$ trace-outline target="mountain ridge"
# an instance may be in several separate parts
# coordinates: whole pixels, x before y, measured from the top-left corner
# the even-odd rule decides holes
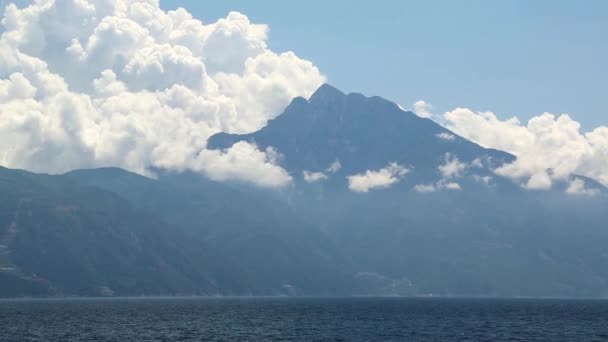
[[[439,160],[449,154],[469,163],[481,156],[486,156],[492,167],[513,161],[515,156],[499,150],[484,148],[459,136],[429,119],[421,118],[411,112],[402,110],[398,105],[380,97],[366,97],[357,93],[346,94],[325,83],[307,100],[303,98],[295,98],[286,108],[282,114],[269,121],[267,125],[256,132],[242,135],[237,134],[219,133],[211,137],[208,142],[208,149],[227,149],[239,140],[254,143],[261,149],[271,147],[283,156],[278,163],[292,174],[297,175],[305,171],[317,171],[324,170],[337,160],[341,165],[340,175],[353,174],[380,169],[393,162],[429,173],[436,169]],[[423,177],[419,181],[432,181]],[[449,140],[441,139],[448,136]]]
[[[210,139],[208,148],[225,149],[238,141],[250,141],[262,149],[272,147],[282,155],[277,162],[293,176],[293,183],[278,191],[262,189],[236,182],[215,182],[198,173],[154,169],[155,180],[117,168],[77,170],[61,175],[34,174],[27,171],[0,168],[0,296],[209,295],[336,295],[469,296],[608,297],[608,238],[605,187],[589,178],[575,175],[547,191],[528,191],[512,180],[495,175],[494,168],[514,160],[514,155],[478,146],[428,119],[423,119],[384,98],[345,93],[325,84],[308,99],[297,98],[261,130],[245,135],[219,133]],[[574,184],[597,192],[596,196],[567,194],[569,185]],[[353,187],[353,177],[359,180],[359,187]]]

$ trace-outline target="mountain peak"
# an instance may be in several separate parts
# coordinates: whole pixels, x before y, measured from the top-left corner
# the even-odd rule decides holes
[[[347,95],[335,87],[325,83],[319,87],[311,96],[308,100],[309,103],[323,103],[332,102],[338,99],[343,98]]]

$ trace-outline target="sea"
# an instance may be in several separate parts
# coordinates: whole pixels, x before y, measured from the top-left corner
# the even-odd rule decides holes
[[[0,342],[49,341],[67,342],[72,341],[336,341],[573,341],[579,342],[608,341],[608,301],[539,299],[453,299],[431,298],[123,298],[101,299],[34,299],[0,300]]]

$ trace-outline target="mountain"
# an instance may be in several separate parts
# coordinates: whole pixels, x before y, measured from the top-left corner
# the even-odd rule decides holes
[[[608,296],[608,274],[603,266],[607,262],[606,190],[602,185],[588,178],[572,175],[602,195],[594,197],[566,194],[566,181],[547,192],[529,191],[493,172],[496,167],[513,161],[515,157],[507,153],[482,147],[457,135],[428,119],[423,119],[382,98],[343,93],[329,85],[323,85],[309,99],[297,98],[279,116],[258,132],[242,135],[220,133],[208,140],[211,148],[226,148],[238,141],[249,141],[264,149],[272,146],[282,157],[279,163],[295,177],[296,186],[282,198],[312,223],[321,227],[337,244],[357,268],[355,273],[399,283],[408,283],[416,293],[465,296]],[[408,173],[395,183],[365,192],[350,190],[348,178],[384,168],[392,162],[408,169]],[[306,171],[323,172],[323,177],[309,184],[303,175]],[[337,160],[342,167],[334,173],[327,168]]]
[[[224,149],[239,141],[253,142],[261,149],[272,148],[279,154],[278,163],[293,176],[293,183],[279,190],[260,189],[240,183],[217,183],[197,173],[150,170],[157,176],[153,179],[116,168],[76,170],[63,175],[35,174],[20,170],[0,169],[0,296],[183,295],[350,295],[608,297],[608,271],[607,188],[592,179],[575,174],[549,191],[532,191],[494,173],[494,169],[517,158],[505,152],[484,148],[383,98],[344,93],[329,85],[323,85],[309,99],[295,98],[283,112],[257,132],[241,135],[221,133],[210,138],[207,148]],[[595,196],[570,194],[566,190],[574,181]]]
[[[201,260],[194,260],[184,252],[188,240],[176,236],[175,228],[149,214],[135,208],[125,200],[109,192],[93,187],[82,186],[61,176],[52,176],[0,168],[0,280],[0,296],[24,296],[119,295],[203,294],[217,291],[214,286],[196,266]]]
[[[195,177],[185,185],[178,185],[178,177],[173,177],[171,182],[161,182],[115,168],[75,171],[59,177],[1,168],[0,176],[0,297],[32,296],[177,295],[271,295],[294,294],[335,294],[348,288],[351,279],[345,271],[347,263],[339,260],[334,247],[319,231],[301,224],[279,205],[254,199],[238,191]]]
[[[177,228],[190,242],[191,248],[204,251],[207,262],[200,266],[212,276],[220,294],[228,295],[337,294],[348,290],[352,281],[347,260],[341,257],[333,243],[320,231],[314,227],[306,224],[285,204],[268,197],[263,193],[253,192],[209,181],[196,174],[159,173],[158,181],[115,168],[91,170],[80,170],[68,173],[64,176],[79,183],[109,191],[125,199],[140,210],[153,214]]]
[[[402,110],[398,105],[379,97],[366,97],[357,93],[345,94],[330,85],[324,84],[307,100],[300,97],[294,99],[284,112],[259,131],[250,134],[240,135],[221,133],[212,136],[208,142],[209,148],[220,149],[229,147],[239,140],[253,142],[263,149],[273,147],[284,156],[281,164],[292,174],[299,176],[304,170],[313,171],[324,171],[333,163],[337,161],[341,164],[340,175],[346,175],[383,168],[390,162],[395,162],[405,166],[414,166],[414,171],[420,180],[431,179],[436,173],[437,163],[448,154],[456,155],[464,162],[469,162],[482,157],[491,161],[493,166],[514,160],[514,156],[504,152],[484,148],[458,136],[429,119],[423,119],[411,112]]]

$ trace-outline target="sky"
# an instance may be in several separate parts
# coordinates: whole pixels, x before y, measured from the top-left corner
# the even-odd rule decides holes
[[[270,148],[260,150],[254,142],[240,142],[225,150],[207,149],[208,138],[218,132],[249,133],[261,129],[297,96],[308,97],[325,81],[347,92],[380,95],[437,122],[455,133],[480,145],[513,153],[518,159],[491,171],[532,190],[550,190],[555,182],[567,182],[572,174],[588,176],[608,186],[608,129],[604,99],[608,87],[607,2],[521,1],[378,1],[374,3],[359,1],[192,1],[179,3],[166,0],[0,0],[0,165],[39,172],[60,173],[75,169],[114,166],[152,177],[155,169],[188,170],[199,172],[216,181],[240,181],[271,188],[289,186],[296,177],[281,167],[281,152]],[[388,161],[386,170],[358,170],[388,186],[408,172]],[[356,190],[366,191],[371,183],[355,177]],[[570,193],[594,194],[578,184],[572,184]],[[450,143],[454,136],[436,137]]]
[[[608,111],[605,102],[608,85],[608,2],[599,0],[584,1],[461,1],[330,1],[324,0],[294,1],[189,1],[161,0],[161,6],[167,10],[182,6],[204,22],[212,22],[234,10],[244,13],[253,21],[269,25],[269,47],[276,51],[294,51],[298,56],[313,61],[328,78],[328,82],[345,91],[384,96],[406,107],[421,99],[432,104],[435,111],[442,112],[458,107],[467,107],[479,111],[491,110],[502,118],[517,116],[524,121],[543,112],[572,114],[586,130],[608,123]]]

